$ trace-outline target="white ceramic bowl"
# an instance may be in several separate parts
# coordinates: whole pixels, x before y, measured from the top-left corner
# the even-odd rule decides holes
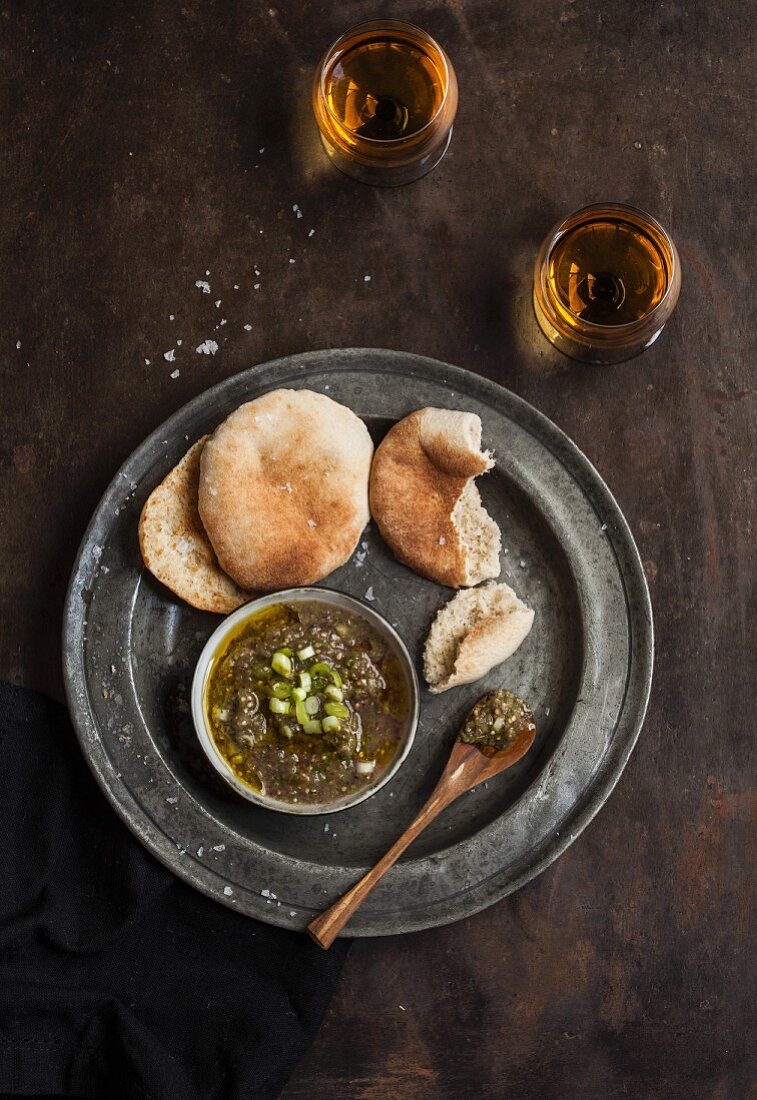
[[[251,802],[279,812],[301,815],[316,815],[336,812],[358,804],[372,795],[387,783],[397,771],[407,756],[414,740],[419,714],[419,686],[414,664],[403,641],[386,619],[376,611],[350,596],[333,590],[310,587],[283,590],[260,597],[241,607],[224,619],[207,641],[198,660],[192,683],[191,700],[192,719],[201,745],[211,765],[237,793]],[[404,734],[393,760],[374,782],[342,799],[327,803],[295,804],[284,802],[255,792],[235,775],[217,748],[209,727],[205,706],[206,685],[213,659],[240,623],[266,607],[278,604],[293,604],[302,602],[318,602],[346,609],[367,621],[387,643],[399,661],[408,691],[409,711]]]

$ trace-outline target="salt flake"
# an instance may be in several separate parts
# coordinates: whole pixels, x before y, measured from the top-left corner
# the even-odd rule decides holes
[[[175,380],[176,379],[180,376],[180,372],[179,369],[177,369],[170,373],[170,378]]]
[[[207,339],[196,348],[196,352],[199,354],[211,355],[215,355],[218,350],[218,343],[211,339]]]
[[[200,289],[203,293],[210,294],[210,286],[208,282],[203,280],[196,280],[195,286]]]
[[[373,602],[375,599],[374,591],[372,586],[369,586],[365,593],[365,599],[371,602]]]
[[[233,891],[231,887],[227,886],[225,886],[223,890],[224,895],[227,896],[231,896],[233,895]]]
[[[175,349],[172,349],[164,353],[164,359],[169,362],[173,362],[175,358]]]

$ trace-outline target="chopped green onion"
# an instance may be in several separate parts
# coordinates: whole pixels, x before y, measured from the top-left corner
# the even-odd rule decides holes
[[[320,675],[329,678],[338,687],[342,687],[342,680],[339,673],[325,662],[319,662],[314,664],[310,668],[311,675]]]
[[[305,711],[311,716],[316,714],[320,708],[320,700],[314,696],[310,696],[304,700]]]
[[[320,720],[316,719],[310,719],[302,725],[305,733],[310,735],[322,733],[322,724]]]
[[[307,696],[305,689],[301,687],[295,687],[291,689],[291,695],[293,699],[297,702],[301,702],[305,700]]]
[[[328,681],[323,677],[317,676],[312,679],[312,689],[317,692],[324,690],[328,683]]]
[[[290,657],[293,655],[293,651],[291,647],[287,646],[282,646],[279,651]]]
[[[301,671],[299,674],[300,687],[307,693],[311,692],[312,684],[312,679],[310,673],[306,671]]]
[[[283,724],[281,728],[281,732],[286,738],[291,739],[293,735],[293,731],[292,727],[287,724]]]
[[[301,661],[307,660],[311,658],[315,655],[315,648],[310,644],[297,651],[296,657]]]
[[[288,699],[292,691],[292,689],[290,685],[283,681],[278,681],[273,684],[272,689],[273,695],[278,699]]]
[[[304,702],[300,701],[297,701],[295,707],[295,711],[297,722],[304,727],[305,723],[309,721],[310,717],[305,708]]]
[[[289,656],[281,650],[274,652],[271,662],[271,666],[274,671],[287,678],[291,678],[292,672],[292,664]]]
[[[329,702],[325,704],[324,709],[327,715],[335,717],[339,719],[345,719],[349,717],[349,710],[343,703],[333,702]]]
[[[286,700],[282,700],[275,698],[269,699],[269,707],[271,712],[275,714],[286,715],[290,714],[290,703]]]
[[[344,697],[342,689],[333,685],[328,685],[325,689],[325,695],[332,700],[341,703]]]
[[[333,732],[339,730],[340,726],[340,723],[338,718],[334,716],[328,716],[323,719],[321,724],[324,733]]]

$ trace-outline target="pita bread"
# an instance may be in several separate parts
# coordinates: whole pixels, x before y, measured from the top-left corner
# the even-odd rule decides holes
[[[351,410],[324,395],[307,390],[274,390],[240,407],[221,424],[202,450],[198,511],[222,567],[241,587],[267,590],[315,583],[349,559],[369,518],[368,482],[373,446],[366,426]]]
[[[439,611],[431,627],[424,650],[424,674],[433,693],[439,693],[456,686],[473,682],[512,655],[531,630],[535,613],[525,605],[507,584],[490,584],[460,592]]]
[[[427,407],[411,414],[393,426],[377,449],[370,477],[370,509],[383,537],[399,560],[427,578],[452,587],[469,586],[499,575],[500,530],[483,507],[474,478],[494,465],[490,454],[481,451],[481,419],[475,414]]]
[[[197,503],[201,453],[206,436],[192,446],[185,456],[152,493],[144,505],[139,522],[139,543],[144,563],[151,573],[179,597],[199,609],[220,613],[231,612],[249,600],[251,595],[243,591],[222,571],[200,520]]]

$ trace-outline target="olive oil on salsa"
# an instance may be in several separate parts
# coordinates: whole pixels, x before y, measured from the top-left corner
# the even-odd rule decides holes
[[[207,683],[205,703],[209,726],[218,750],[237,778],[254,790],[279,801],[297,804],[336,802],[374,782],[393,759],[405,731],[409,710],[407,687],[399,662],[382,637],[360,616],[328,604],[310,601],[269,607],[245,620],[214,658]]]

